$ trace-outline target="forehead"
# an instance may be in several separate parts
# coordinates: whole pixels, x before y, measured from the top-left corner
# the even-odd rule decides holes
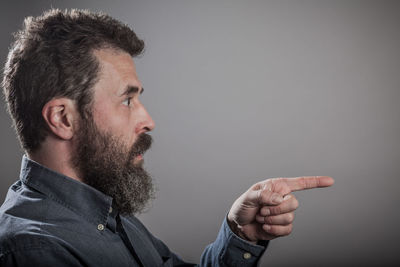
[[[97,83],[94,87],[95,94],[107,94],[118,95],[122,94],[128,85],[136,87],[141,88],[141,84],[138,79],[134,62],[131,56],[127,53],[111,49],[102,49],[100,50],[96,50],[93,52],[99,62],[100,66],[99,74]]]

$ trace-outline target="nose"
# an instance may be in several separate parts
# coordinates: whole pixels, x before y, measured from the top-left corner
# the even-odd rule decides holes
[[[146,112],[148,117],[147,122],[147,126],[144,128],[147,128],[147,131],[152,131],[155,127],[155,123],[151,116],[147,113],[147,110]]]
[[[155,125],[155,123],[150,115],[144,107],[143,108],[143,118],[142,123],[139,124],[136,130],[136,132],[140,134],[140,133],[152,131],[154,129]]]

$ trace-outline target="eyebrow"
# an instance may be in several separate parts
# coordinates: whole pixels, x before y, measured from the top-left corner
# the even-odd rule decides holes
[[[132,94],[137,94],[139,92],[139,88],[135,86],[128,85],[125,89],[124,92],[119,96],[122,96]],[[144,88],[142,86],[140,93],[141,95],[144,91]]]

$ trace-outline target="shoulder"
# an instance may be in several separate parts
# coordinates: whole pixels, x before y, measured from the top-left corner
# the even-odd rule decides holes
[[[12,218],[12,216],[1,214],[0,217],[0,266],[77,266],[81,265],[77,257],[65,241],[56,236],[43,231],[41,222],[19,218]]]
[[[16,214],[11,212],[0,212],[0,254],[2,258],[12,254],[18,254],[35,250],[50,248],[57,248],[58,245],[54,236],[43,233],[42,228],[43,221],[35,220],[28,218],[20,217]]]
[[[0,208],[0,252],[2,257],[10,253],[18,253],[21,251],[34,250],[42,248],[57,248],[56,237],[42,231],[48,220],[48,215],[54,208],[54,204],[46,198],[43,194],[26,187],[18,181],[10,187],[5,201]]]
[[[68,249],[51,237],[50,238],[42,236],[26,235],[17,235],[14,240],[17,243],[11,244],[10,239],[3,243],[0,252],[0,266],[50,266],[81,266],[82,264],[79,258],[74,256]]]

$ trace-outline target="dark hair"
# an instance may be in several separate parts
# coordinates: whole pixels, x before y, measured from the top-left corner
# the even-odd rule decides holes
[[[42,115],[43,106],[52,99],[58,97],[66,97],[75,100],[81,117],[89,113],[92,96],[91,88],[97,81],[99,69],[99,63],[92,50],[107,48],[121,50],[128,53],[133,57],[141,53],[144,48],[144,44],[128,26],[113,18],[103,13],[94,13],[84,10],[64,10],[52,9],[44,12],[42,16],[25,18],[23,29],[14,34],[15,40],[10,50],[4,71],[4,75],[2,84],[9,112],[14,121],[15,128],[23,149],[29,152],[36,151],[49,132],[48,127]]]

